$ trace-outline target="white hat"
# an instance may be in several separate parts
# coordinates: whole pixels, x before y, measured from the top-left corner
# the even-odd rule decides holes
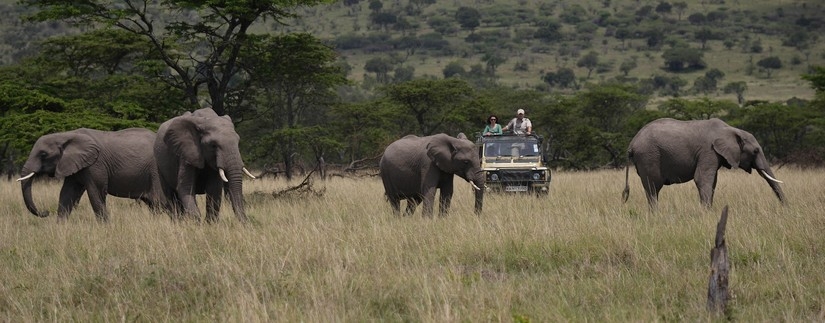
[[[517,112],[517,114],[523,114],[525,113],[523,109],[518,109]]]

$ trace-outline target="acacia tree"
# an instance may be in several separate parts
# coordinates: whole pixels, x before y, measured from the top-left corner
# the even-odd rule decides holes
[[[245,83],[235,80],[241,71],[238,60],[242,49],[249,44],[247,40],[252,25],[260,19],[272,19],[277,22],[296,15],[290,11],[293,7],[316,5],[326,0],[262,0],[258,1],[228,0],[172,0],[164,1],[118,0],[113,1],[93,0],[84,1],[62,0],[23,0],[23,4],[40,9],[29,18],[36,21],[46,21],[57,20],[88,27],[112,26],[145,38],[168,69],[156,75],[158,79],[182,91],[190,105],[197,106],[202,95],[206,95],[213,109],[221,116],[231,109],[228,104],[240,104],[234,98],[239,98]],[[168,13],[179,13],[175,17]]]
[[[250,134],[248,142],[254,155],[265,160],[281,159],[284,163],[287,177],[291,178],[294,154],[300,151],[311,151],[316,161],[320,161],[327,152],[328,148],[336,145],[331,141],[321,139],[332,135],[316,127],[325,124],[324,116],[330,106],[336,104],[337,98],[333,88],[347,82],[340,66],[334,64],[336,55],[334,51],[309,34],[298,33],[278,36],[252,36],[251,43],[241,54],[242,67],[250,82],[250,105],[242,111],[247,123],[238,127],[245,133]]]
[[[389,85],[382,90],[388,100],[401,108],[402,114],[407,115],[414,119],[417,127],[416,131],[418,135],[426,136],[441,132],[447,132],[453,135],[457,132],[466,127],[467,120],[471,120],[472,116],[476,116],[480,113],[477,106],[471,104],[473,97],[473,90],[466,81],[456,78],[438,80],[426,79],[417,79],[407,82]]]
[[[609,156],[606,160],[611,166],[618,167],[624,157],[625,148],[629,142],[629,138],[625,134],[626,121],[629,116],[638,111],[643,110],[648,101],[648,97],[638,93],[638,89],[631,85],[621,84],[601,84],[590,88],[577,94],[575,100],[580,115],[580,119],[586,127],[581,129],[583,133],[590,137],[594,146],[599,148]]]

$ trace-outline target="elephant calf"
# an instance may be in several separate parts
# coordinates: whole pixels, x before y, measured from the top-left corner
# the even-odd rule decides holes
[[[481,213],[484,181],[477,149],[474,144],[461,135],[457,138],[442,134],[423,137],[410,135],[391,143],[386,149],[379,163],[380,173],[387,197],[395,214],[400,214],[400,200],[407,199],[406,215],[412,214],[419,203],[423,202],[423,215],[432,217],[436,189],[440,189],[440,215],[445,215],[449,209],[453,192],[453,178],[457,175],[471,183],[476,191],[475,213]]]
[[[746,131],[730,126],[720,119],[683,121],[667,118],[662,118],[648,123],[637,133],[630,143],[628,150],[628,159],[634,163],[646,193],[649,205],[654,208],[658,199],[658,193],[664,185],[678,184],[693,180],[697,186],[701,203],[707,207],[711,206],[717,181],[717,172],[720,167],[740,168],[750,173],[754,168],[765,179],[781,202],[785,203],[785,195],[773,173],[761,147],[753,135]],[[628,175],[629,171],[626,167],[626,184],[622,199],[627,200],[629,194]]]
[[[31,189],[34,176],[42,174],[54,177],[65,178],[59,196],[58,219],[66,219],[86,191],[97,220],[108,221],[108,211],[106,207],[106,195],[119,197],[139,199],[155,209],[166,205],[152,151],[156,133],[146,129],[132,128],[113,132],[81,128],[76,130],[45,135],[39,138],[34,145],[29,156],[22,169],[22,194],[27,208],[31,213],[44,218],[50,214],[46,211],[38,211],[32,199]]]

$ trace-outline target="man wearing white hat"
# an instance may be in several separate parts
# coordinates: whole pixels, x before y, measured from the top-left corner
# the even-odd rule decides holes
[[[513,134],[524,135],[530,135],[532,132],[532,125],[530,120],[524,116],[525,113],[523,109],[518,109],[516,114],[516,118],[513,118],[501,131],[505,131],[512,130]]]

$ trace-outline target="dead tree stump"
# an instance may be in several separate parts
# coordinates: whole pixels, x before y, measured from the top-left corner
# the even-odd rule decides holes
[[[728,206],[725,206],[722,212],[721,217],[717,225],[715,241],[715,246],[711,251],[711,269],[708,287],[708,300],[707,302],[708,310],[712,312],[725,313],[727,308],[727,303],[730,297],[728,286],[729,278],[729,268],[730,270],[728,255],[725,243],[725,236],[726,224],[728,213]]]

